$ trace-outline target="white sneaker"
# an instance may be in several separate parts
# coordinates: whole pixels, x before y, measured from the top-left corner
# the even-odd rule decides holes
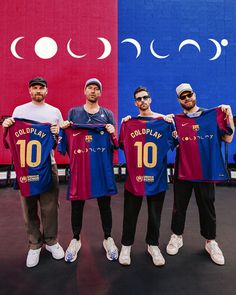
[[[182,235],[179,235],[173,234],[172,233],[171,238],[166,248],[167,253],[170,255],[176,255],[181,247],[183,246],[183,239]]]
[[[29,250],[27,255],[26,264],[27,267],[32,267],[36,266],[39,262],[40,253],[42,248],[40,248],[35,250],[31,249]]]
[[[214,262],[219,265],[223,265],[225,264],[225,260],[222,252],[218,245],[218,243],[214,240],[212,240],[208,242],[206,240],[205,249],[208,253],[209,253],[212,260]]]
[[[72,239],[66,251],[65,256],[65,261],[68,262],[72,263],[73,262],[77,259],[77,255],[81,247],[81,241],[76,239]]]
[[[119,257],[119,263],[123,265],[126,265],[127,266],[131,264],[130,251],[131,253],[131,246],[126,246],[122,245],[122,246]]]
[[[152,257],[152,258],[154,265],[159,266],[163,266],[165,264],[165,260],[158,246],[150,245],[148,245],[148,252]]]
[[[46,250],[52,253],[53,258],[58,260],[64,258],[64,251],[62,247],[61,247],[59,243],[57,243],[51,246],[47,245],[46,246]]]
[[[113,261],[118,259],[118,249],[115,244],[113,239],[110,236],[108,239],[104,239],[103,244],[103,246],[106,252],[106,255],[107,259]]]

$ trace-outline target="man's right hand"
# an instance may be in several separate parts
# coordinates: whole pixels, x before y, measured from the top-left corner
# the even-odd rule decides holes
[[[71,124],[71,122],[67,120],[66,121],[62,121],[64,122],[59,126],[63,129],[64,129],[68,128]]]
[[[7,128],[14,124],[15,122],[14,118],[10,117],[6,119],[5,119],[2,124],[3,127]]]
[[[131,116],[129,115],[127,116],[123,118],[122,117],[121,123],[125,122],[131,119]]]

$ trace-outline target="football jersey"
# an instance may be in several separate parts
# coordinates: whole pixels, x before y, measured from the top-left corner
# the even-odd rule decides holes
[[[178,179],[195,181],[224,181],[228,179],[228,173],[225,166],[221,150],[222,135],[227,134],[232,134],[232,130],[229,125],[229,123],[224,112],[219,108],[216,108],[199,112],[198,116],[189,117],[185,114],[175,115],[175,119],[176,127],[180,143],[177,156],[177,167],[178,171],[177,176]]]
[[[4,143],[5,147],[10,149],[13,159],[14,167],[16,174],[17,182],[22,195],[26,197],[36,195],[44,192],[51,188],[52,182],[51,160],[50,153],[55,144],[55,141],[50,130],[51,124],[34,122],[36,121],[17,119],[15,117],[15,123],[8,128],[5,128],[4,133]],[[8,134],[8,140],[6,139]]]
[[[134,118],[122,123],[119,139],[120,146],[124,149],[126,159],[127,175],[125,186],[126,190],[137,196],[144,195],[148,196],[150,195],[154,195],[167,189],[167,153],[170,148],[173,149],[178,142],[173,138],[172,133],[174,130],[174,125],[165,121],[161,118],[156,119],[144,117],[137,117],[139,118]]]
[[[68,199],[73,200],[85,200],[105,196],[115,195],[117,191],[113,170],[113,146],[110,135],[106,130],[105,125],[73,124],[72,126],[64,130],[65,135],[63,136],[58,145],[58,150],[64,154],[67,150],[70,160],[70,179],[68,189]]]

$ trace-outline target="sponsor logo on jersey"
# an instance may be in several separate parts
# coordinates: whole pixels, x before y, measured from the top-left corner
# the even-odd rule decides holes
[[[154,182],[154,176],[144,176],[146,175],[142,176],[138,175],[140,176],[136,176],[137,183],[138,182]]]
[[[32,175],[28,176],[24,176],[20,177],[20,182],[23,183],[32,182],[39,181],[39,175]]]

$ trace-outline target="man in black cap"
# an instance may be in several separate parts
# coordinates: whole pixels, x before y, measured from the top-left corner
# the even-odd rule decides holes
[[[53,152],[51,151],[52,183],[52,185],[50,189],[38,195],[26,197],[21,196],[21,201],[24,219],[29,242],[29,249],[26,261],[26,267],[35,267],[38,263],[41,250],[44,243],[46,244],[46,249],[52,253],[53,258],[58,259],[62,259],[64,256],[64,251],[57,241],[58,225],[58,197],[59,193],[57,168]],[[32,101],[16,107],[13,112],[12,117],[5,119],[2,125],[7,128],[14,124],[15,122],[14,118],[17,118],[36,121],[42,123],[51,123],[51,131],[54,135],[58,133],[59,126],[63,121],[63,120],[60,110],[46,103],[45,98],[48,92],[47,81],[41,77],[37,77],[29,81],[29,91]],[[41,219],[38,215],[38,203],[40,207]],[[40,218],[42,224],[41,223],[42,230],[40,229]]]
[[[105,124],[107,132],[111,134],[115,132],[115,122],[113,114],[110,110],[99,105],[98,101],[102,91],[102,83],[96,78],[91,78],[86,81],[84,88],[84,93],[86,97],[86,101],[84,105],[70,109],[68,116],[68,121],[64,121],[63,128],[69,127],[71,122],[78,124]],[[108,260],[118,260],[118,250],[111,235],[112,223],[112,214],[110,205],[111,201],[111,196],[103,196],[98,198],[97,198],[102,224],[104,235],[103,247],[104,247],[106,254]],[[83,210],[85,202],[84,200],[73,200],[71,203],[71,220],[73,233],[73,237],[65,253],[65,262],[72,262],[76,260],[79,251],[81,247],[80,233],[82,226]]]

